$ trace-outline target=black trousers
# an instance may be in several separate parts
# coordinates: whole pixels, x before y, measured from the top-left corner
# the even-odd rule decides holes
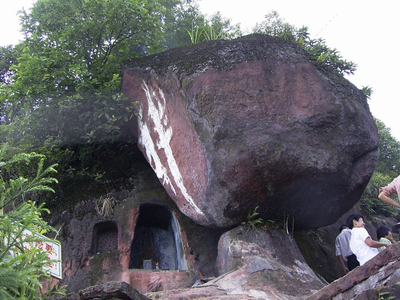
[[[355,255],[353,254],[347,257],[347,263],[349,270],[350,271],[360,265]]]

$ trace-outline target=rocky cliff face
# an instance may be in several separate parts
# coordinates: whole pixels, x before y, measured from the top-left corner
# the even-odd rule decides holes
[[[63,254],[63,280],[59,283],[67,285],[68,294],[63,300],[115,299],[219,299],[224,300],[293,299],[379,299],[379,293],[385,293],[389,296],[398,296],[400,244],[396,244],[363,266],[357,268],[342,278],[334,254],[334,242],[340,223],[319,229],[315,233],[311,230],[295,232],[296,240],[289,234],[274,224],[262,228],[252,229],[247,226],[226,230],[204,227],[193,222],[178,211],[174,204],[159,186],[155,177],[147,174],[142,178],[145,182],[134,190],[107,195],[117,199],[113,212],[107,216],[102,216],[95,210],[93,202],[83,202],[77,205],[71,213],[66,212],[61,216],[54,216],[54,225],[63,224],[59,238],[62,244]],[[153,268],[145,269],[141,266],[134,266],[129,262],[141,255],[134,250],[135,238],[140,237],[136,228],[145,226],[139,221],[143,206],[170,209],[175,214],[181,238],[182,259],[186,261],[185,270],[170,270]],[[168,213],[160,215],[156,209],[149,219],[149,228],[167,229],[163,223]],[[148,254],[156,253],[152,260],[163,259],[157,252],[167,250],[164,243],[157,245],[158,238],[152,239],[156,245],[142,248]],[[367,224],[369,231],[375,240],[374,229],[371,224]],[[317,238],[307,238],[311,235]]]
[[[138,161],[137,173],[132,174],[134,188],[110,193],[99,199],[83,200],[72,209],[54,217],[50,223],[59,228],[63,252],[63,284],[67,285],[68,299],[235,299],[343,299],[341,293],[351,298],[363,299],[385,284],[392,293],[398,278],[399,245],[395,246],[367,264],[346,275],[343,280],[334,281],[341,275],[334,258],[334,239],[338,232],[339,223],[330,226],[353,207],[358,200],[374,169],[377,157],[377,131],[363,94],[341,76],[324,72],[308,62],[307,56],[297,45],[266,36],[252,35],[233,41],[216,41],[173,50],[157,55],[127,62],[123,70],[123,92],[131,102],[138,102],[139,114],[133,128],[137,135],[139,146],[147,161]],[[263,219],[274,225],[257,228],[238,226],[256,206]],[[107,214],[101,213],[101,205],[107,200],[113,209]]]
[[[60,229],[59,240],[62,246],[62,279],[59,285],[65,285],[68,293],[76,293],[88,287],[112,281],[122,281],[128,283],[141,293],[174,289],[192,286],[197,279],[214,277],[218,240],[223,231],[198,225],[181,213],[162,187],[151,168],[143,161],[147,166],[147,170],[140,168],[141,172],[131,175],[135,178],[135,189],[108,193],[99,199],[83,199],[71,210],[66,210],[60,215],[54,215],[50,222],[54,226]],[[102,207],[107,200],[110,207],[106,214],[102,214]]]
[[[70,298],[73,293],[80,299],[93,299],[107,293],[111,295],[134,294],[149,294],[150,299],[174,299],[172,294],[188,299],[198,292],[201,300],[207,294],[216,299],[248,299],[260,295],[261,299],[293,297],[300,299],[325,286],[327,282],[308,266],[292,236],[275,225],[257,229],[246,227],[238,227],[231,230],[205,227],[197,224],[179,212],[174,203],[168,196],[149,167],[148,172],[142,171],[135,190],[109,193],[104,199],[115,199],[113,209],[106,215],[102,215],[95,205],[102,201],[82,201],[71,211],[66,211],[60,216],[55,216],[51,222],[55,226],[61,226],[59,239],[62,245],[63,259],[63,278],[59,283],[66,286]],[[111,282],[125,282],[126,284],[108,284]],[[132,299],[125,296],[120,299]]]
[[[122,91],[131,103],[139,103],[139,115],[135,125],[140,147],[165,189],[183,213],[201,225],[227,227],[239,224],[257,206],[263,219],[281,219],[290,216],[297,229],[316,228],[332,224],[357,202],[374,169],[378,154],[378,139],[377,130],[364,96],[357,88],[339,75],[325,73],[309,62],[306,53],[296,45],[279,39],[261,35],[251,35],[232,41],[213,41],[189,47],[175,49],[156,55],[126,62],[123,68]]]

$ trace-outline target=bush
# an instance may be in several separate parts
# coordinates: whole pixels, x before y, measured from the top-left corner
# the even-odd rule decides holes
[[[42,299],[46,296],[42,291],[42,282],[50,276],[45,270],[53,261],[48,257],[48,253],[35,247],[35,243],[41,243],[50,241],[41,234],[56,232],[55,228],[51,227],[42,218],[42,213],[49,213],[43,203],[37,207],[34,201],[25,200],[27,196],[33,193],[53,190],[48,185],[56,180],[48,175],[55,171],[55,165],[43,169],[44,157],[35,153],[20,153],[5,161],[5,148],[0,149],[0,242],[2,246],[0,250],[0,299]],[[31,172],[35,169],[29,167],[34,159],[39,159],[37,167],[31,178],[19,176],[15,170],[22,166],[27,167]],[[26,230],[40,234],[26,235]],[[55,242],[54,238],[49,240]]]

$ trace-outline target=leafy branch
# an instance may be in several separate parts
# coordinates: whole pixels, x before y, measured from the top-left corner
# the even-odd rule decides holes
[[[51,173],[56,173],[56,169],[57,164],[54,164],[44,169],[44,162],[45,158],[44,155],[35,153],[19,153],[15,155],[8,161],[1,161],[1,156],[5,156],[5,147],[0,150],[0,168],[4,168],[19,163],[29,164],[33,159],[39,159],[36,174],[34,178],[30,180],[24,177],[20,176],[14,179],[12,178],[5,180],[0,172],[0,215],[2,215],[4,207],[10,203],[14,203],[17,199],[22,198],[26,194],[34,192],[41,192],[46,191],[55,192],[49,185],[53,183],[58,183],[57,179],[47,176]]]
[[[24,201],[4,215],[3,210],[4,206],[12,202],[13,206],[18,198],[24,199],[27,194],[32,192],[53,191],[48,185],[58,181],[48,175],[55,172],[55,164],[44,169],[44,156],[33,153],[20,153],[6,160],[6,151],[4,145],[0,150],[0,230],[0,240],[2,244],[0,248],[0,299],[43,299],[52,293],[49,289],[42,293],[43,281],[51,276],[46,270],[49,265],[56,262],[48,257],[48,252],[36,247],[39,243],[56,242],[55,240],[46,238],[42,234],[57,231],[41,218],[43,213],[50,213],[44,206],[45,202],[38,206],[32,201]],[[5,178],[5,171],[15,171],[20,163],[29,165],[33,159],[40,158],[33,180],[17,174],[16,178]],[[26,234],[27,230],[39,234]]]

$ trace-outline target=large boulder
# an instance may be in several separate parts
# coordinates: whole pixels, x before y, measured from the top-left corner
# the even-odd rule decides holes
[[[378,136],[376,126],[363,93],[337,73],[325,71],[311,63],[307,54],[297,45],[284,40],[263,35],[251,35],[231,41],[212,41],[188,47],[173,49],[160,54],[128,61],[123,66],[122,91],[132,104],[138,106],[137,124],[131,126],[138,137],[139,146],[168,193],[182,212],[201,225],[225,227],[240,224],[257,205],[261,217],[265,219],[290,219],[298,229],[315,228],[332,224],[358,201],[375,167],[378,154]]]
[[[224,261],[238,261],[237,269],[224,274],[206,283],[193,288],[149,293],[145,295],[152,299],[213,299],[248,300],[252,299],[313,300],[329,300],[356,299],[360,300],[375,299],[400,299],[400,289],[398,284],[400,280],[400,242],[392,245],[362,266],[357,267],[342,277],[329,284],[318,278],[307,266],[296,248],[295,243],[290,242],[291,238],[281,232],[273,230],[263,234],[258,230],[241,234],[241,228],[236,228],[220,239],[220,249],[228,259]],[[287,245],[286,249],[280,248],[283,243]],[[230,240],[231,244],[223,242]]]
[[[223,234],[219,240],[217,267],[219,277],[191,289],[186,289],[149,293],[145,295],[152,299],[253,299],[304,299],[328,284],[309,268],[291,236],[280,229],[270,227],[266,229],[252,229],[245,227],[238,227]]]
[[[276,228],[258,229],[252,229],[242,226],[226,232],[221,236],[218,246],[218,257],[216,263],[217,275],[221,275],[241,269],[244,265],[245,274],[250,278],[254,276],[253,280],[248,280],[247,287],[254,285],[252,288],[256,289],[255,282],[260,283],[264,292],[271,291],[278,294],[283,294],[287,296],[298,296],[307,295],[314,291],[318,290],[326,284],[326,281],[317,275],[307,264],[298,248],[294,239],[288,234],[281,229]]]

